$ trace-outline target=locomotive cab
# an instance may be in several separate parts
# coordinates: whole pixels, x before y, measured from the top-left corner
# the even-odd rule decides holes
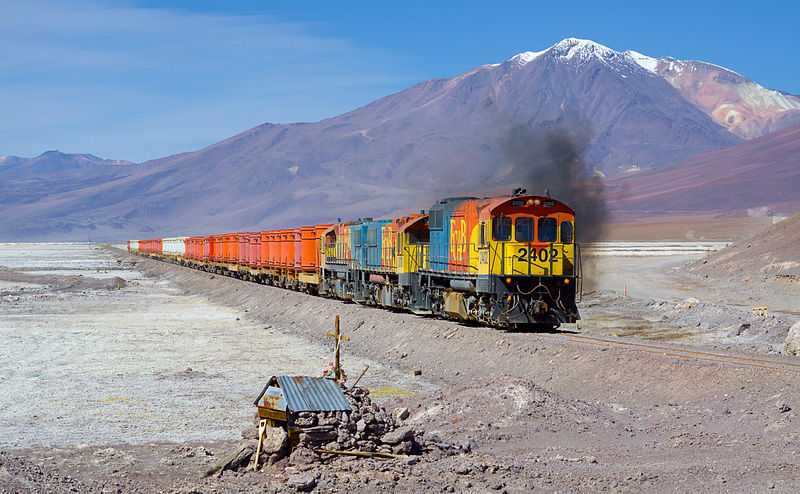
[[[577,281],[576,262],[576,246],[574,236],[574,211],[562,203],[548,197],[534,196],[498,198],[481,211],[478,243],[480,263],[478,274],[479,291],[492,293],[492,317],[511,326],[537,325],[544,326],[576,321],[579,317],[575,302]]]

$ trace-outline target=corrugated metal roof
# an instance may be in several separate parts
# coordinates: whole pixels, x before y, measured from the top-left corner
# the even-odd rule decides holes
[[[272,378],[277,381],[283,393],[287,409],[293,412],[310,411],[350,411],[351,407],[344,395],[337,382],[331,379],[302,376],[276,376]]]

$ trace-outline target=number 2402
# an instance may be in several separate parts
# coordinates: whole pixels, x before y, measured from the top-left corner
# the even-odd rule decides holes
[[[538,249],[532,248],[529,250],[523,247],[518,249],[518,259],[522,261],[533,262],[537,260],[541,262],[547,262],[548,260],[552,260],[552,262],[558,262],[556,258],[558,254],[555,248],[546,248]]]

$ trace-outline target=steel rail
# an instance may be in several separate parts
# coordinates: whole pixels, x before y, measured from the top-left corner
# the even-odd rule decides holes
[[[572,342],[617,349],[635,351],[657,355],[730,364],[796,373],[800,373],[800,364],[729,355],[725,355],[681,349],[677,348],[610,340],[594,337],[578,335],[565,335],[561,338],[556,335],[546,335],[533,333],[536,337],[551,339],[560,339]]]

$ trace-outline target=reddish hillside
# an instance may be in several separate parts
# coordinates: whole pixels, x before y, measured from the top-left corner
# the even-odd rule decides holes
[[[800,124],[733,146],[709,152],[654,170],[617,177],[607,181],[610,210],[620,216],[678,214],[690,213],[745,216],[764,215],[771,209],[775,214],[788,216],[800,210]]]
[[[707,113],[718,123],[724,126],[731,132],[745,139],[760,137],[774,131],[800,123],[800,97],[783,92],[764,88],[751,80],[727,69],[711,64],[695,61],[681,61],[666,57],[651,62],[654,71],[663,77],[687,99]]]

